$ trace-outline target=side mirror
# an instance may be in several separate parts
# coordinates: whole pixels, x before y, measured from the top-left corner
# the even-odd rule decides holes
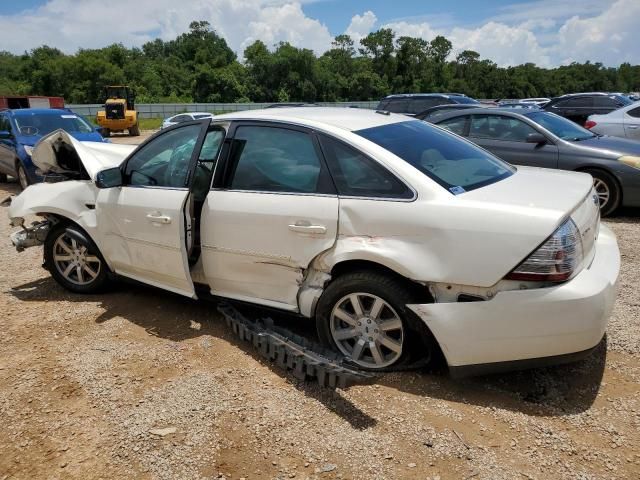
[[[532,133],[527,136],[526,141],[528,143],[532,143],[536,144],[541,145],[548,143],[548,142],[547,138],[543,135],[539,133]]]
[[[0,131],[0,139],[10,139],[14,136],[8,131]]]
[[[111,188],[115,187],[122,186],[123,182],[122,173],[119,167],[115,167],[98,172],[95,182],[96,186],[101,189],[106,188]]]

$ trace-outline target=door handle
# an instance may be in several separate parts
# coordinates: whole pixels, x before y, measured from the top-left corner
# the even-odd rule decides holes
[[[640,127],[637,125],[628,125],[627,128],[632,129],[637,129]]]
[[[150,222],[155,223],[166,224],[170,224],[171,222],[171,217],[163,215],[159,213],[154,213],[152,214],[147,214],[146,217]]]
[[[290,224],[288,227],[291,231],[299,233],[314,234],[326,234],[327,230],[325,226],[321,225],[313,225],[306,223],[299,222],[294,224]]]

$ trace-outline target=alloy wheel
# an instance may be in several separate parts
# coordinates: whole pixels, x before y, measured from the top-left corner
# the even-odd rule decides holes
[[[54,244],[53,255],[53,260],[56,268],[61,275],[68,281],[76,285],[87,285],[93,282],[98,276],[102,267],[101,261],[99,257],[90,253],[87,247],[65,233],[58,237]]]
[[[602,180],[598,178],[594,178],[593,181],[594,188],[598,196],[600,208],[603,208],[609,201],[611,194],[610,190],[607,184]]]
[[[337,302],[332,311],[329,324],[332,337],[340,351],[358,365],[372,369],[380,369],[391,365],[397,361],[402,354],[404,335],[403,323],[399,315],[385,300],[373,294],[357,292],[344,296]]]

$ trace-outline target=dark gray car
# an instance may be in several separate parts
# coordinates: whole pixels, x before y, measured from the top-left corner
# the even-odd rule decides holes
[[[550,112],[537,110],[525,111],[492,109],[477,109],[447,113],[437,118],[436,124],[470,140],[510,163],[529,166],[589,172],[593,177],[596,190],[599,196],[602,215],[609,215],[621,205],[640,207],[640,142],[620,138],[597,135],[566,119]]]

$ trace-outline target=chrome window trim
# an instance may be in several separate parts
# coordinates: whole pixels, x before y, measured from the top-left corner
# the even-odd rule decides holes
[[[229,189],[217,188],[212,189],[209,191],[230,192],[277,195],[304,196],[325,197],[364,200],[384,201],[403,202],[407,203],[417,201],[417,193],[411,186],[409,188],[413,194],[413,197],[404,199],[403,198],[387,197],[377,197],[355,196],[332,194],[326,194],[310,192],[277,192],[254,190]]]

